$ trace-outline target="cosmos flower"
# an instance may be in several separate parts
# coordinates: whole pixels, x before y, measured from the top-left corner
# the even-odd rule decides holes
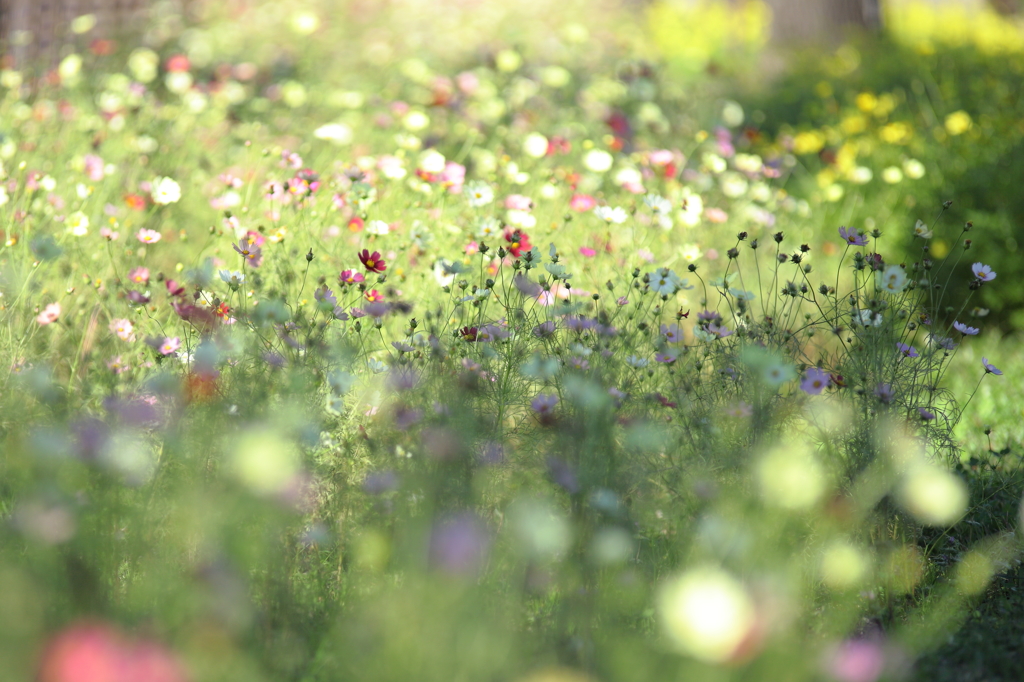
[[[850,245],[853,246],[862,246],[867,245],[868,241],[866,236],[860,233],[860,231],[856,228],[848,228],[842,225],[839,229],[840,237]]]
[[[386,270],[386,263],[379,252],[375,251],[371,253],[367,249],[363,249],[357,256],[368,272],[374,272],[381,273]]]
[[[137,232],[136,237],[138,241],[144,244],[152,244],[160,241],[162,237],[161,233],[155,230],[143,228]]]
[[[36,320],[39,325],[44,326],[48,325],[56,321],[62,313],[60,304],[55,302],[47,305],[37,316]]]
[[[244,258],[246,263],[253,267],[259,267],[262,262],[262,250],[257,244],[250,241],[247,237],[243,237],[239,241],[237,245],[233,245],[234,250]]]
[[[973,273],[977,279],[982,282],[988,282],[994,280],[998,274],[992,271],[990,266],[977,262],[972,265],[972,269]]]
[[[953,326],[956,330],[965,335],[976,335],[980,332],[978,328],[971,327],[965,324],[955,320]]]
[[[911,358],[915,358],[919,357],[919,354],[914,347],[899,341],[896,345],[897,351],[906,357]]]
[[[822,369],[814,367],[809,367],[806,371],[803,379],[800,385],[801,390],[811,395],[819,395],[823,390],[829,386],[831,382],[830,375]]]
[[[986,373],[990,373],[999,376],[1004,373],[999,369],[990,363],[988,361],[986,357],[982,357],[982,363]]]

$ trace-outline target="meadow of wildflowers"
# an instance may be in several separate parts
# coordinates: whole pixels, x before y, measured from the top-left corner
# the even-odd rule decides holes
[[[805,121],[770,121],[797,134],[771,142],[764,112],[743,106],[712,79],[671,77],[599,26],[572,22],[536,50],[506,38],[432,59],[400,54],[372,32],[357,45],[371,66],[346,81],[313,58],[332,49],[315,11],[289,18],[296,54],[275,61],[219,35],[216,11],[192,29],[157,20],[142,47],[85,40],[51,71],[0,70],[0,539],[0,672],[3,678],[62,682],[251,680],[828,680],[867,682],[911,676],[917,658],[944,641],[987,588],[1018,557],[1019,448],[980,441],[976,410],[999,411],[1020,364],[986,336],[985,295],[1015,286],[1014,274],[971,248],[974,224],[951,217],[957,202],[897,203],[898,192],[928,196],[944,139],[907,153],[857,147],[865,162],[825,159],[829,137]],[[822,164],[812,188],[803,183],[812,153]]]

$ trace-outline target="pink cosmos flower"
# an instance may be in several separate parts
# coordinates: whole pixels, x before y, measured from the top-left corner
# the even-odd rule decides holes
[[[718,224],[726,222],[729,216],[727,212],[719,208],[713,207],[705,208],[705,217],[709,222]]]
[[[836,648],[826,660],[826,667],[831,676],[842,682],[874,682],[880,678],[885,666],[885,659],[882,647],[879,643],[865,639],[855,639],[844,642]]]
[[[36,318],[37,323],[42,326],[50,324],[58,319],[61,313],[61,307],[59,303],[51,303],[44,308]]]
[[[81,622],[66,628],[51,639],[43,653],[36,679],[40,682],[138,682],[144,680],[148,682],[185,682],[189,679],[184,669],[169,650],[157,643],[143,640],[137,641],[129,639],[120,632],[103,623]]]
[[[346,285],[358,284],[366,280],[362,273],[357,272],[353,270],[345,270],[340,273],[338,280],[339,284]]]
[[[505,198],[505,208],[512,210],[530,211],[533,207],[533,201],[524,195],[514,194]]]
[[[588,247],[580,247],[579,252],[581,254],[585,257],[592,257],[596,255],[596,250],[592,248]]]
[[[648,160],[651,165],[658,166],[663,166],[673,162],[674,160],[674,155],[672,151],[664,149],[652,150],[648,155]]]
[[[110,330],[114,333],[121,339],[127,341],[134,341],[135,337],[133,331],[134,327],[131,321],[127,319],[114,319],[109,326]]]
[[[447,186],[449,193],[458,194],[462,192],[462,188],[465,182],[466,167],[461,164],[455,162],[449,161],[446,165],[440,176],[441,183]]]
[[[180,337],[165,337],[156,349],[162,354],[166,356],[175,353],[180,347]]]
[[[592,210],[597,204],[596,199],[590,195],[584,194],[574,194],[570,200],[570,208],[575,211],[580,212],[586,212]]]
[[[136,283],[145,285],[149,281],[150,275],[148,268],[139,266],[129,271],[128,276],[129,280]]]
[[[162,237],[161,233],[155,230],[145,228],[141,228],[136,235],[138,241],[144,244],[152,244],[160,241]]]
[[[105,172],[105,165],[101,157],[91,154],[87,154],[84,158],[84,170],[89,179],[94,182],[99,182],[104,178]]]

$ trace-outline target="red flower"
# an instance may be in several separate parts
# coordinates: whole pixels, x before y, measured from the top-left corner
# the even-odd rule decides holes
[[[464,340],[469,342],[473,342],[477,340],[478,331],[478,327],[468,327],[468,326],[461,329],[460,334]]]
[[[379,252],[375,251],[371,253],[366,249],[357,255],[365,268],[370,272],[384,272],[386,269],[386,265]]]
[[[526,233],[519,230],[514,230],[507,228],[504,233],[504,237],[509,244],[508,250],[514,258],[520,258],[522,251],[530,251],[532,247],[529,241],[529,237]]]
[[[146,202],[145,198],[137,194],[129,194],[124,197],[125,204],[131,209],[136,210],[144,210],[146,207]]]

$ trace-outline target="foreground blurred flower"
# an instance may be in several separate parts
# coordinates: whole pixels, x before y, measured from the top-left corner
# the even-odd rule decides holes
[[[663,630],[682,651],[698,659],[712,663],[721,663],[740,656],[742,647],[753,636],[756,625],[756,615],[754,603],[741,583],[721,569],[705,567],[692,569],[664,585],[658,600],[659,614]]]
[[[830,675],[841,682],[874,682],[879,679],[884,669],[885,659],[881,644],[875,641],[864,639],[852,639],[844,642],[831,651],[826,657],[824,666]]]
[[[429,549],[429,557],[431,566],[448,574],[470,576],[477,574],[483,566],[490,541],[486,528],[476,516],[470,513],[461,513],[442,519],[436,523],[431,533]]]
[[[965,483],[955,475],[935,465],[921,463],[915,464],[907,471],[899,492],[900,501],[921,523],[932,526],[943,527],[951,525],[961,518],[966,511],[968,500],[968,491]]]
[[[142,640],[132,641],[107,624],[83,622],[69,626],[51,640],[44,651],[37,678],[38,682],[186,682],[189,678],[172,653],[158,643]]]

